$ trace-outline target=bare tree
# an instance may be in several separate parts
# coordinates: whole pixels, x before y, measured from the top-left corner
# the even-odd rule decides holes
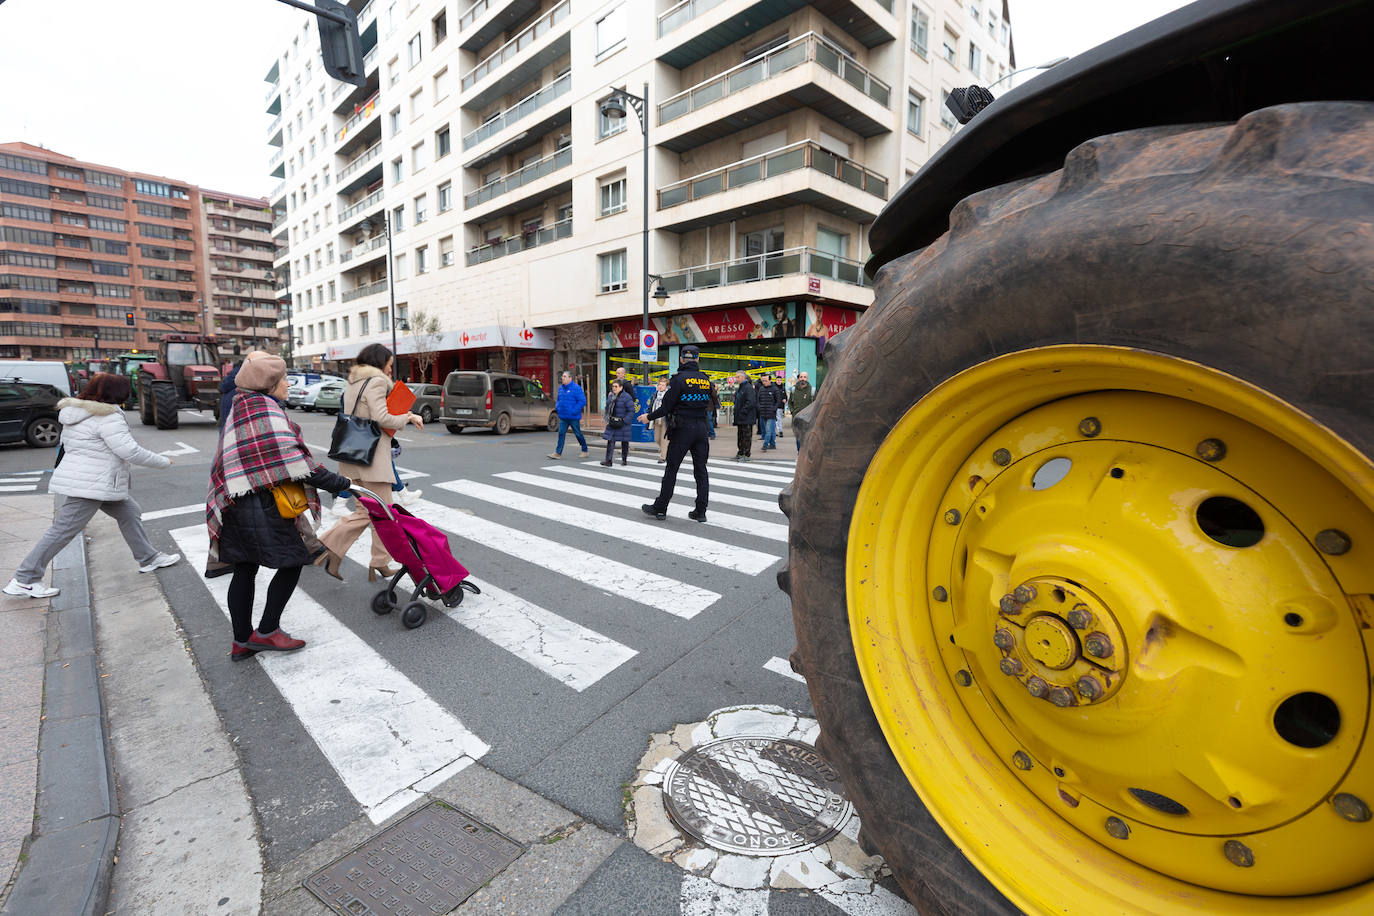
[[[412,358],[420,371],[421,380],[430,382],[430,372],[437,359],[437,352],[442,333],[442,326],[438,318],[423,310],[417,310],[409,317],[409,335],[413,348]]]

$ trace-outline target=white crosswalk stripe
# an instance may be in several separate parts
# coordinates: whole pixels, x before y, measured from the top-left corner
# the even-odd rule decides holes
[[[560,523],[596,532],[609,537],[627,538],[644,545],[648,549],[667,551],[728,569],[756,575],[779,561],[781,557],[677,532],[663,527],[628,521],[624,518],[591,512],[563,504],[470,480],[456,480],[437,483],[437,487]]]
[[[449,777],[485,754],[490,747],[395,667],[303,591],[296,592],[291,601],[291,624],[296,636],[309,642],[308,653],[260,653],[256,658],[351,793],[377,824],[412,801],[434,780]],[[204,570],[209,548],[203,524],[175,529],[171,534],[191,569]],[[226,618],[229,576],[207,579],[199,575]],[[271,570],[260,575],[254,616],[261,611]]]
[[[652,480],[622,476],[620,472],[633,469],[620,468],[613,472],[576,467],[546,466],[543,470],[574,477],[590,479],[616,487],[626,487],[658,493],[661,479]],[[735,506],[771,513],[780,513],[776,499],[758,499],[719,492],[718,481],[712,477],[710,484],[710,503]],[[687,499],[694,498],[695,483],[689,474],[685,479],[680,479],[673,497]],[[626,504],[626,500],[620,500],[621,504]]]
[[[37,471],[11,472],[0,477],[0,493],[9,492],[36,492],[43,481],[43,476],[49,472],[42,470]]]
[[[494,475],[503,479],[545,488],[596,501],[633,508],[633,500],[627,499],[625,493],[519,472],[504,472]],[[761,522],[739,516],[720,513],[708,509],[706,524],[743,532],[775,541],[787,542],[787,526]],[[610,481],[603,478],[603,482],[613,483],[618,486],[631,486],[651,490],[656,496],[659,486],[651,482],[625,479]],[[674,497],[679,503],[690,502],[693,497],[694,489],[689,487],[686,495],[680,488]],[[566,473],[577,469],[549,468],[553,470]],[[725,502],[717,496],[712,495],[716,502]]]
[[[736,490],[766,495],[775,500],[777,494],[785,484],[785,481],[769,484],[738,480],[719,474],[713,465],[708,469],[711,489],[713,493],[719,489]],[[664,472],[664,466],[650,467],[643,467],[636,465],[617,466],[611,469],[602,468],[595,473],[603,478],[627,474],[650,477],[661,482]],[[685,462],[679,470],[678,479],[680,483],[694,487],[693,469]],[[558,466],[547,466],[544,470],[559,470]],[[591,461],[583,464],[589,468],[594,465]]]
[[[778,487],[785,486],[793,477],[790,470],[785,473],[779,472],[763,472],[756,470],[757,465],[737,465],[733,462],[717,460],[709,463],[710,472],[714,475],[724,475],[728,477],[760,481],[776,484]],[[658,469],[661,475],[662,469],[654,459],[641,458],[632,456],[630,459],[631,465],[650,466]],[[690,470],[690,461],[683,464]],[[617,464],[617,468],[624,467]]]

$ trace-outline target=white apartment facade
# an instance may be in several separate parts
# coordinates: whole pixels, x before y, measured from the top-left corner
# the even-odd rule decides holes
[[[572,366],[597,397],[615,364],[638,374],[637,339],[645,286],[668,293],[649,310],[663,341],[657,372],[676,366],[676,345],[693,341],[709,355],[705,368],[824,372],[816,342],[852,323],[873,298],[862,272],[868,225],[895,191],[954,130],[942,98],[956,86],[997,81],[1014,68],[1006,0],[681,0],[374,0],[357,3],[369,84],[357,90],[323,75],[314,23],[306,23],[268,73],[273,173],[283,179],[272,195],[279,268],[288,277],[298,360],[332,364],[350,359],[369,341],[391,342],[393,320],[429,313],[441,321],[435,377],[455,368],[512,368],[549,384],[555,371]],[[636,112],[608,119],[599,105],[619,88],[640,96],[648,84],[648,262],[644,261],[644,137]],[[418,342],[401,330],[398,351],[411,353]]]

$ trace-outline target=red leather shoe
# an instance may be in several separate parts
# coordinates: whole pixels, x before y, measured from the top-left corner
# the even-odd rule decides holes
[[[245,645],[234,642],[231,647],[231,660],[236,662],[248,659],[256,655],[258,650],[249,648]]]
[[[252,649],[259,650],[282,651],[293,651],[303,648],[306,644],[304,640],[293,638],[283,630],[279,628],[270,634],[265,636],[256,631],[249,637],[248,644]]]

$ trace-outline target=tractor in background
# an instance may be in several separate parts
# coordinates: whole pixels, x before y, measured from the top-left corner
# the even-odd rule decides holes
[[[179,425],[179,410],[186,409],[209,411],[218,421],[220,400],[221,362],[215,340],[212,336],[169,334],[160,342],[156,358],[144,362],[138,371],[137,383],[139,415],[143,425],[154,425],[159,429],[176,429]]]

